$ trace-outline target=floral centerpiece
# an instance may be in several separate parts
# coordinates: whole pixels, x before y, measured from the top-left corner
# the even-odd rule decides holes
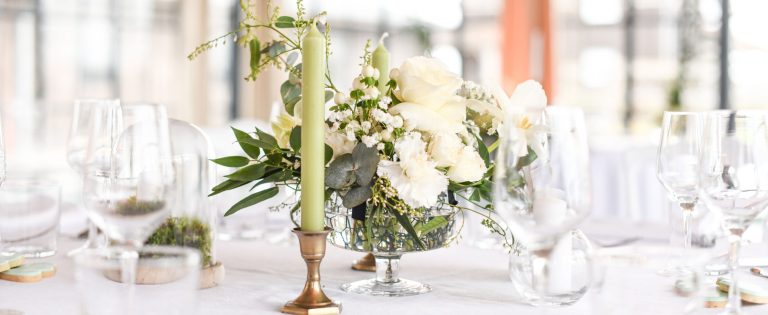
[[[387,251],[374,243],[378,230],[399,231],[396,251],[423,250],[445,245],[443,241],[427,244],[434,233],[454,226],[454,213],[475,210],[460,206],[457,200],[463,199],[470,203],[485,204],[481,207],[492,211],[491,196],[494,167],[491,157],[498,144],[499,132],[512,138],[519,161],[517,167],[522,168],[537,158],[536,148],[527,143],[540,129],[526,112],[526,108],[544,108],[546,98],[540,85],[532,80],[521,84],[510,98],[500,90],[492,92],[451,72],[437,59],[421,56],[409,58],[398,67],[388,71],[389,81],[379,85],[384,70],[373,67],[369,40],[358,65],[361,70],[346,93],[333,82],[331,73],[326,73],[326,174],[325,181],[328,210],[349,209],[357,237],[364,239],[359,251]],[[265,21],[258,18],[248,3],[241,3],[245,16],[238,29],[202,45],[191,54],[190,59],[232,37],[242,46],[250,50],[252,71],[246,79],[253,81],[265,67],[272,66],[286,71],[290,77],[279,87],[285,109],[272,124],[272,134],[257,128],[252,132],[233,129],[234,134],[245,155],[223,157],[212,161],[236,169],[212,190],[211,196],[248,184],[254,192],[230,207],[227,216],[275,196],[280,189],[298,189],[301,178],[301,64],[296,51],[301,50],[301,38],[311,24],[318,23],[325,27],[326,43],[330,45],[330,25],[324,22],[325,13],[306,18],[302,2],[297,1],[297,17],[281,16],[278,8],[270,9]],[[477,212],[486,217],[484,224],[504,237],[506,246],[514,247],[514,238],[486,212]],[[277,37],[263,43],[254,33],[255,28],[271,30]],[[292,213],[299,210],[299,203],[290,206]],[[442,215],[424,215],[443,209]]]

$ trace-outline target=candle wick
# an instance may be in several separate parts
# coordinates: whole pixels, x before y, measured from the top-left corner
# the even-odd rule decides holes
[[[388,37],[389,36],[388,32],[384,32],[381,36],[379,41],[379,45],[383,45],[384,43],[383,44],[384,39]]]

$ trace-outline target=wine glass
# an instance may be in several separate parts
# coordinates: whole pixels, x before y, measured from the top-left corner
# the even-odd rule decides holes
[[[494,197],[495,209],[505,220],[516,237],[530,253],[534,281],[531,290],[537,296],[527,295],[528,302],[535,305],[566,305],[574,302],[574,293],[570,289],[570,277],[561,275],[570,273],[570,237],[572,230],[589,214],[591,203],[589,157],[583,113],[577,108],[551,106],[545,109],[542,118],[546,129],[537,134],[533,128],[523,132],[514,126],[508,127],[501,135],[501,143],[496,158],[494,184]],[[516,154],[521,136],[528,138],[528,154],[522,157]]]
[[[1,186],[6,176],[6,165],[5,152],[3,131],[2,124],[2,117],[0,114],[0,184]]]
[[[94,111],[110,111],[112,107],[119,107],[119,100],[115,99],[86,99],[82,100],[76,100],[73,106],[72,116],[67,145],[67,159],[69,166],[81,176],[83,175],[83,165],[86,153],[86,149],[90,136],[91,117]],[[70,252],[70,256],[86,248],[96,248],[100,246],[98,238],[98,230],[92,221],[88,220],[88,237],[86,243],[82,246]]]
[[[703,121],[703,114],[691,112],[664,112],[662,126],[662,132],[657,157],[657,178],[668,192],[673,200],[677,202],[683,211],[684,252],[688,253],[691,247],[691,220],[693,211],[698,200],[699,178],[699,154]],[[674,270],[660,270],[660,274],[672,274]],[[678,271],[684,271],[684,267],[674,268]]]
[[[731,244],[729,252],[730,286],[725,314],[741,314],[741,299],[737,279],[737,274],[741,237],[744,231],[768,206],[768,129],[766,125],[768,112],[760,111],[717,111],[706,114],[701,147],[700,195],[711,209],[722,214],[722,224],[730,235]]]
[[[140,248],[144,242],[169,214],[173,202],[172,191],[175,178],[170,145],[167,116],[164,107],[151,104],[136,104],[123,106],[121,111],[117,106],[99,115],[92,115],[91,138],[87,147],[84,167],[84,198],[89,217],[113,240],[131,249]]]

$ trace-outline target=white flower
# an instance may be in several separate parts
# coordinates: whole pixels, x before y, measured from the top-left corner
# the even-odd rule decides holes
[[[465,146],[459,151],[454,164],[448,170],[447,174],[450,179],[455,182],[472,182],[481,180],[487,169],[484,161],[476,149],[469,146]]]
[[[389,179],[392,185],[398,191],[398,197],[411,207],[415,208],[435,206],[439,195],[447,189],[448,181],[445,175],[436,169],[436,162],[428,160],[428,156],[424,150],[426,144],[421,139],[418,134],[410,134],[399,140],[395,145],[395,150],[400,158],[399,162],[384,160],[380,161],[377,171],[378,175]]]
[[[398,68],[394,68],[390,70],[390,74],[389,75],[390,79],[394,80],[398,81],[397,80],[399,76],[400,72]]]
[[[371,123],[369,121],[365,121],[361,123],[361,127],[364,132],[367,133],[368,133],[371,127]]]
[[[355,132],[362,129],[360,124],[357,120],[353,120],[349,122],[346,127],[346,130],[349,131]]]
[[[365,135],[361,137],[362,142],[368,147],[370,148],[375,146],[375,145],[379,143],[378,134],[375,134],[371,136]]]
[[[466,116],[466,106],[463,101],[464,99],[456,95],[463,82],[458,76],[448,71],[442,63],[433,58],[421,57],[414,57],[406,60],[393,77],[398,83],[397,95],[402,102],[390,108],[390,112],[400,114],[405,121],[406,127],[411,130],[415,129],[432,133],[447,132],[458,132],[461,128]]]
[[[333,160],[340,155],[347,153],[351,153],[356,143],[355,138],[353,132],[350,140],[347,135],[343,133],[326,130],[325,143],[330,146],[333,151]]]
[[[385,147],[384,143],[378,143],[377,146],[377,150],[383,150]]]
[[[538,154],[542,153],[540,148],[536,145],[537,141],[535,141],[544,128],[533,124],[525,111],[540,110],[545,107],[547,102],[545,93],[541,85],[537,81],[529,80],[518,85],[515,89],[511,97],[507,97],[505,93],[498,87],[493,96],[500,102],[504,115],[504,122],[499,128],[499,135],[506,138],[505,143],[509,152],[517,157],[522,157],[528,155],[528,147],[530,143],[534,151]]]
[[[362,72],[363,77],[373,77],[374,73],[374,69],[372,66],[368,65],[364,66]]]
[[[397,128],[401,128],[403,125],[404,121],[403,121],[402,117],[398,116],[395,116],[394,119],[393,124],[392,122],[393,127]]]
[[[382,140],[388,142],[392,140],[392,131],[388,129],[385,129],[379,133]]]
[[[377,87],[369,87],[365,89],[364,92],[366,95],[370,96],[371,99],[377,99],[380,93]]]
[[[353,79],[353,89],[358,90],[363,90],[365,87],[363,83],[361,81],[361,77],[357,77]]]
[[[377,80],[380,78],[380,73],[379,69],[374,69],[373,78]]]
[[[504,114],[501,108],[493,104],[475,99],[466,99],[466,105],[468,109],[476,113],[473,118],[476,124],[480,125],[487,129],[488,134],[490,135],[494,134],[503,121]]]
[[[452,166],[456,163],[459,153],[464,146],[461,140],[456,134],[448,133],[438,133],[433,136],[429,143],[428,150],[430,157],[436,162],[438,167],[448,167]]]
[[[285,112],[282,112],[276,119],[272,121],[271,126],[274,135],[277,140],[279,147],[284,148],[289,148],[289,142],[291,132],[295,126],[300,125],[300,120],[296,118]]]
[[[337,92],[334,97],[334,100],[335,104],[339,105],[340,104],[344,104],[347,102],[348,98],[346,94],[342,92]]]

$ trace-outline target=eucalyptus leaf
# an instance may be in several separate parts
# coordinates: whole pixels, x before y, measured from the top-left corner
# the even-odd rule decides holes
[[[254,140],[251,135],[243,131],[233,127],[231,127],[232,130],[242,150],[250,157],[256,159],[259,157],[260,153],[259,146],[249,143],[243,141],[250,140]]]
[[[339,190],[345,189],[351,186],[355,182],[354,163],[352,154],[345,154],[340,156],[327,167],[325,177],[325,183],[328,187]]]
[[[289,139],[290,147],[296,152],[300,152],[301,144],[301,126],[295,126],[291,131]]]
[[[295,20],[293,17],[287,16],[282,16],[278,17],[274,25],[278,28],[291,28],[295,27]]]
[[[301,98],[301,93],[302,91],[300,85],[292,83],[289,79],[280,86],[281,99],[286,108],[286,111],[292,115],[294,115],[294,111],[293,109],[295,105]]]
[[[325,144],[325,162],[326,164],[330,162],[333,157],[334,152],[332,148],[329,145]]]
[[[271,198],[275,196],[279,191],[278,187],[270,187],[270,188],[254,193],[244,198],[236,203],[226,212],[224,216],[228,216],[233,214],[244,208],[249,207],[263,201]]]
[[[289,65],[293,65],[298,59],[298,52],[294,51],[289,54],[286,60],[286,61]]]
[[[242,168],[238,170],[231,174],[224,176],[233,180],[249,182],[252,181],[257,180],[263,177],[265,173],[265,164],[254,164]]]
[[[360,142],[354,147],[352,154],[354,163],[356,182],[358,185],[365,186],[370,183],[376,171],[379,160],[377,149],[374,147],[369,148],[364,143]]]
[[[365,202],[372,197],[372,191],[370,186],[365,186],[361,187],[356,187],[351,189],[343,196],[342,201],[343,206],[350,209],[359,205]]]
[[[248,164],[250,160],[246,157],[240,156],[229,156],[220,158],[214,159],[210,161],[220,165],[228,167],[240,167],[244,166]]]
[[[275,58],[286,50],[285,45],[286,44],[281,41],[273,41],[267,48],[267,53],[269,57],[274,58]]]
[[[325,90],[325,96],[324,94],[325,99],[324,100],[326,103],[333,99],[335,94],[334,93],[332,90]]]

